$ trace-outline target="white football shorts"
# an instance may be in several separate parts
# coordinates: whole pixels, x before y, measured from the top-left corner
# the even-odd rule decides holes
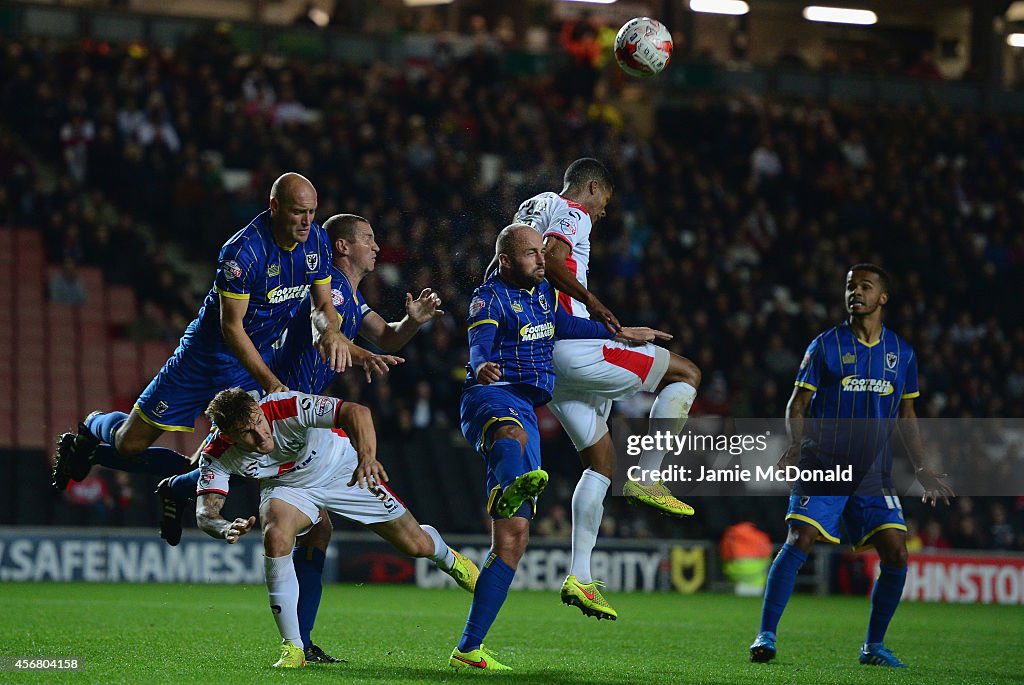
[[[261,482],[261,506],[271,499],[279,499],[296,507],[311,520],[310,527],[300,531],[299,535],[306,533],[319,521],[321,508],[361,524],[384,523],[398,518],[407,511],[404,503],[383,484],[368,488],[347,485],[352,473],[351,469],[346,475],[322,486],[302,487],[274,484],[266,480]]]
[[[669,351],[651,343],[635,346],[611,340],[557,340],[554,347],[554,368],[556,379],[552,400],[548,406],[566,431],[578,452],[593,445],[608,432],[607,421],[613,401],[629,398],[639,391],[652,392],[656,391],[668,368],[670,357]]]

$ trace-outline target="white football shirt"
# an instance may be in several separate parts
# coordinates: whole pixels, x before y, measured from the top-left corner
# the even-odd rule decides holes
[[[591,251],[590,236],[592,229],[592,219],[581,205],[566,199],[553,192],[544,192],[529,199],[521,204],[514,217],[515,222],[529,225],[536,229],[546,240],[549,236],[562,241],[569,245],[570,251],[565,261],[566,265],[583,287],[587,288],[588,280],[589,260]],[[560,292],[559,303],[568,313],[583,318],[589,318],[589,313],[582,303]]]
[[[314,487],[332,481],[346,464],[350,465],[356,458],[355,449],[346,434],[337,427],[337,416],[344,400],[295,392],[270,394],[258,403],[270,423],[275,444],[274,450],[268,454],[248,452],[235,445],[223,434],[216,434],[203,449],[200,461],[200,478],[197,484],[197,495],[211,493],[228,494],[230,475],[235,474],[258,479],[273,479],[274,483],[296,487]]]

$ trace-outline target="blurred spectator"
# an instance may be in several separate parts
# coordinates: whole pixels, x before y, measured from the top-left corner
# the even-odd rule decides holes
[[[919,537],[924,549],[950,549],[950,544],[943,534],[941,523],[934,518],[930,518],[926,522],[920,533]]]
[[[49,297],[50,301],[61,304],[74,305],[79,305],[87,303],[87,295],[83,285],[78,275],[76,263],[72,258],[65,258],[62,265],[61,269],[52,275],[49,282]]]
[[[926,546],[921,536],[918,525],[917,520],[910,517],[906,518],[907,532],[907,551],[912,554],[920,551]]]
[[[960,517],[949,533],[949,542],[952,547],[958,549],[985,549],[988,545],[987,538],[976,517],[971,513]]]
[[[750,158],[750,170],[751,176],[755,182],[765,179],[774,179],[782,173],[782,162],[776,150],[773,138],[769,136],[765,136],[753,151]]]
[[[106,523],[115,504],[105,480],[100,474],[98,469],[94,469],[83,481],[71,481],[66,492],[66,500],[80,514],[76,518],[76,522],[80,525],[102,525]]]
[[[64,157],[69,173],[76,183],[81,184],[85,182],[88,166],[88,149],[95,137],[95,127],[92,121],[86,118],[84,114],[85,103],[77,102],[72,104],[70,120],[60,128],[60,138],[64,148]]]
[[[564,505],[557,503],[549,508],[548,513],[540,518],[536,526],[536,534],[540,536],[555,539],[568,540],[571,536],[571,521]]]
[[[776,59],[776,65],[780,67],[792,69],[806,69],[808,65],[806,61],[800,52],[797,42],[793,38],[789,38],[784,41],[783,46]]]
[[[989,512],[990,520],[988,535],[992,549],[1005,550],[1015,549],[1016,544],[1016,534],[1008,519],[1005,506],[1001,501],[995,501],[990,504]]]
[[[416,396],[413,403],[411,420],[414,427],[419,430],[426,430],[432,427],[434,423],[434,413],[431,401],[431,397],[432,391],[430,382],[421,379],[415,386]]]
[[[909,72],[910,76],[922,80],[936,82],[942,81],[943,77],[937,67],[934,58],[934,53],[930,50],[922,50],[916,62],[910,67]]]

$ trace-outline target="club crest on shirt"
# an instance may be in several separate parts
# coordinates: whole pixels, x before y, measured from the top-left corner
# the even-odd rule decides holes
[[[577,231],[577,223],[573,221],[568,218],[564,218],[559,220],[559,226],[563,233],[570,235],[575,235]]]
[[[470,304],[469,311],[469,316],[471,317],[475,316],[483,310],[486,305],[486,301],[481,297],[478,296],[473,298]]]
[[[162,417],[169,407],[168,403],[161,400],[156,405],[152,410],[154,415],[158,417]]]
[[[333,402],[328,397],[321,397],[318,401],[315,410],[316,416],[325,416],[332,408]]]
[[[549,310],[548,304],[546,299],[543,293],[538,293],[538,301],[540,305],[544,312],[548,312]]]
[[[275,277],[280,275],[280,263],[276,263],[272,264],[268,267],[267,274],[268,277]]]
[[[227,260],[221,263],[221,268],[227,280],[233,280],[242,276],[242,270],[239,264],[232,260]]]
[[[885,356],[885,362],[888,369],[895,369],[897,365],[898,361],[898,357],[896,353],[891,352],[887,352]]]
[[[317,271],[319,267],[319,253],[308,254],[308,252],[305,256],[307,268],[308,271],[313,272]]]
[[[333,305],[337,308],[343,305],[345,301],[344,294],[338,289],[332,289],[331,293],[332,301]]]
[[[521,304],[517,302],[513,302],[511,306],[511,307],[514,312],[521,313],[523,312],[523,308]]]
[[[842,358],[842,364],[845,365],[852,364],[856,364],[857,359],[855,354],[849,352],[844,354]]]

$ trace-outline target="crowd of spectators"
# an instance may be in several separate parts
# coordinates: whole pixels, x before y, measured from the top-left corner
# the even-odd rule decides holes
[[[147,336],[177,337],[210,282],[194,283],[178,272],[155,245],[175,241],[189,258],[211,268],[219,245],[265,206],[269,183],[285,169],[305,173],[319,189],[320,219],[342,210],[369,217],[382,247],[375,277],[364,282],[365,298],[387,318],[399,317],[404,293],[433,286],[443,298],[448,316],[422,333],[402,353],[408,361],[384,381],[367,386],[358,374],[345,375],[336,391],[371,406],[395,447],[432,441],[440,459],[469,460],[458,433],[457,410],[466,353],[465,319],[469,296],[493,253],[493,238],[522,200],[541,190],[559,190],[565,164],[583,155],[600,157],[617,179],[616,195],[594,233],[590,283],[624,322],[654,326],[676,335],[668,346],[698,363],[705,378],[693,413],[781,417],[803,349],[818,332],[844,319],[842,293],[846,268],[859,260],[883,264],[896,278],[886,321],[918,350],[921,392],[917,413],[926,419],[1024,415],[1024,321],[1016,294],[1024,289],[1023,121],[1018,117],[918,108],[865,107],[698,93],[637,115],[618,99],[614,84],[598,73],[595,97],[563,89],[565,71],[526,79],[501,76],[488,53],[409,69],[297,61],[238,52],[224,36],[200,36],[175,51],[34,41],[2,43],[0,103],[2,177],[0,223],[39,227],[54,264],[98,264],[111,282],[134,283],[152,326],[140,326]],[[781,520],[785,505],[756,499],[734,508],[703,500],[698,518],[682,524],[648,517],[613,500],[607,532],[623,535],[715,536],[739,515]],[[567,503],[577,469],[575,456],[557,427],[547,432],[548,460],[564,477],[552,489],[551,504]],[[1003,511],[1019,537],[1022,506],[1010,504]],[[619,408],[637,415],[647,410],[640,399]],[[1023,460],[1020,445],[1008,445],[1005,460]]]

